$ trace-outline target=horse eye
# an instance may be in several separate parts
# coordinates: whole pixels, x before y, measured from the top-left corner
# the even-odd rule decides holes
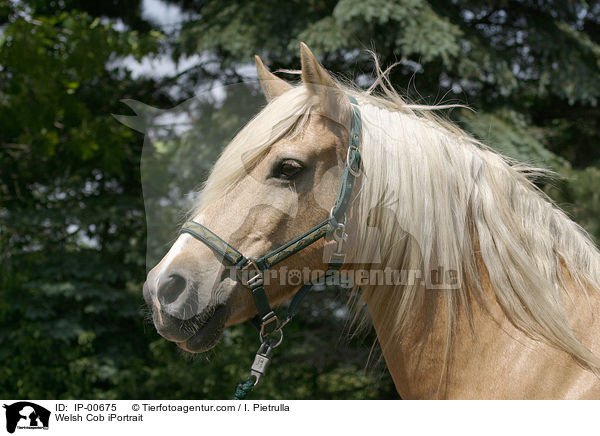
[[[298,176],[303,169],[303,165],[299,162],[295,160],[288,159],[281,162],[281,163],[277,172],[277,176],[282,179],[287,180],[291,180]]]

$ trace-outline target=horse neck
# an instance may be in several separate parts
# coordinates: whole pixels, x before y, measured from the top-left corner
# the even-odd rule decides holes
[[[496,300],[482,261],[477,259],[481,268],[482,298],[470,305],[470,317],[464,310],[458,311],[451,337],[447,333],[447,320],[444,293],[453,291],[427,290],[421,311],[413,317],[410,328],[398,336],[386,321],[385,311],[391,309],[375,301],[372,294],[364,296],[387,365],[400,396],[405,399],[461,398],[468,399],[596,398],[600,398],[600,383],[597,377],[580,366],[566,353],[530,337],[514,326],[504,314]],[[592,313],[600,313],[600,299],[597,292],[591,293],[589,300],[570,283],[565,297],[567,313],[572,324],[582,341],[596,353],[600,353],[600,344],[594,340],[600,333],[600,322]],[[394,289],[381,289],[382,294]]]

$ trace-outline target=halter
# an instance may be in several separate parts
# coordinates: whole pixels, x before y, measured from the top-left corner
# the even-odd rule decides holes
[[[252,386],[257,384],[261,375],[263,375],[269,362],[271,350],[281,344],[283,337],[282,328],[294,317],[301,301],[312,288],[325,286],[323,281],[303,285],[293,298],[284,320],[280,322],[270,304],[264,288],[263,276],[265,271],[314,243],[324,237],[335,240],[337,244],[328,265],[328,270],[322,279],[328,276],[329,271],[336,271],[340,269],[345,259],[345,242],[348,236],[345,231],[346,214],[355,180],[360,175],[361,159],[360,151],[361,125],[361,116],[357,100],[353,97],[349,97],[352,107],[351,127],[348,151],[337,198],[331,210],[329,217],[309,230],[259,258],[246,257],[240,252],[203,225],[192,221],[185,222],[179,233],[188,233],[218,253],[237,270],[241,283],[250,289],[258,312],[252,321],[259,331],[261,343],[248,379],[257,378]],[[278,331],[281,336],[276,340],[268,336]],[[247,274],[247,280],[243,274]]]

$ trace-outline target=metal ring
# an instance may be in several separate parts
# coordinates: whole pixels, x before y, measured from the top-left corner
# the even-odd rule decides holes
[[[333,213],[334,211],[335,205],[331,208],[330,213],[330,218],[335,218]],[[347,217],[345,213],[343,217],[344,220],[343,225],[346,226],[347,222]],[[337,218],[336,221],[337,223]]]
[[[347,234],[345,231],[345,224],[338,224],[338,226],[334,229],[333,234],[333,238],[337,241],[344,240],[347,238]]]
[[[273,349],[276,348],[282,343],[283,339],[283,331],[281,328],[283,325],[276,330],[274,331],[279,331],[280,335],[280,337],[278,341],[273,345],[269,346]],[[259,338],[262,344],[266,343],[265,342],[265,338],[263,336],[262,331],[259,331]]]

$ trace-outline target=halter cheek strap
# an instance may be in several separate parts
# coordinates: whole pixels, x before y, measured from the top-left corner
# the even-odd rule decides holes
[[[362,120],[357,100],[353,97],[349,97],[352,108],[351,129],[346,160],[337,197],[329,217],[309,230],[259,258],[246,257],[240,252],[204,226],[193,221],[186,222],[182,227],[180,233],[188,233],[221,255],[229,263],[238,270],[241,282],[251,290],[258,314],[253,321],[259,331],[261,340],[264,346],[266,336],[278,330],[281,335],[278,344],[271,344],[269,350],[280,344],[282,337],[281,328],[292,319],[305,295],[315,286],[323,286],[329,271],[336,271],[343,265],[345,258],[344,244],[347,238],[345,230],[346,212],[349,205],[355,180],[360,174],[361,163],[360,146]],[[335,240],[337,244],[328,266],[328,271],[319,283],[306,283],[294,296],[284,320],[280,322],[271,307],[264,289],[263,275],[265,271],[314,243],[324,237]],[[250,373],[258,378],[261,374]],[[247,274],[248,278],[243,277]]]

